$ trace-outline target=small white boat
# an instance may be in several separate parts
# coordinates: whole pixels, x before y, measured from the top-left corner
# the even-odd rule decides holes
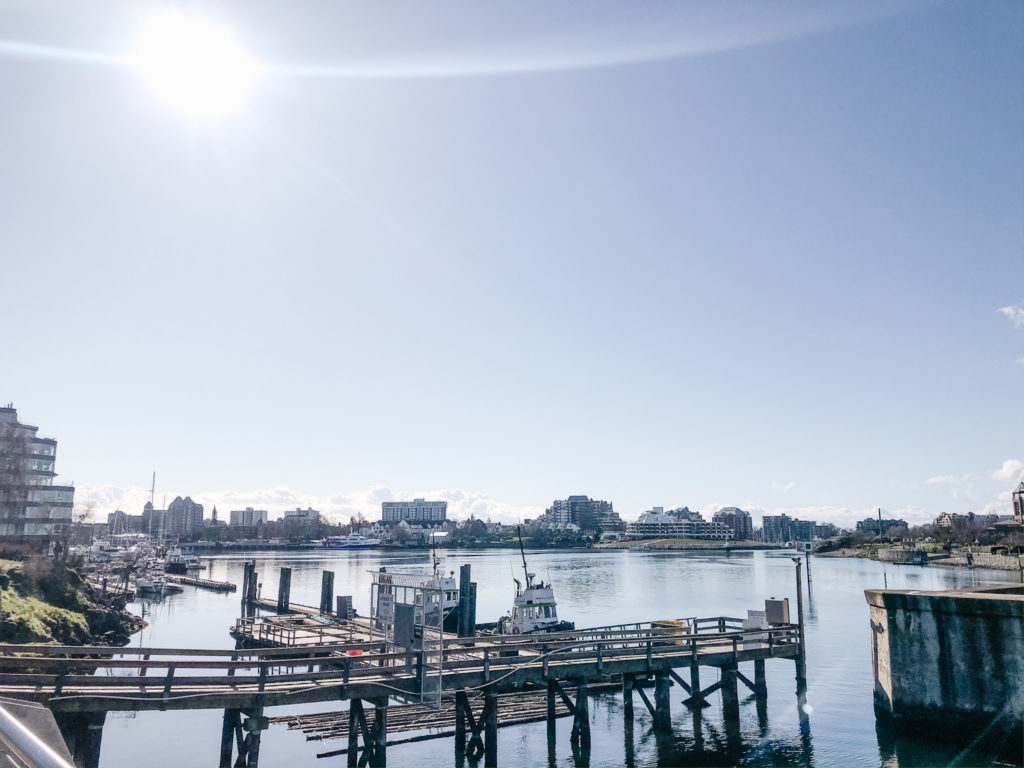
[[[138,594],[159,595],[163,593],[165,583],[161,580],[145,579],[141,579],[136,582],[136,590]]]
[[[535,581],[535,574],[528,571],[522,539],[520,535],[520,547],[525,577],[525,585],[515,578],[516,592],[511,613],[499,620],[497,629],[502,634],[514,635],[535,634],[571,630],[575,628],[574,622],[560,621],[557,615],[557,606],[554,598],[552,585]]]
[[[174,547],[168,554],[165,560],[164,567],[165,572],[173,574],[182,575],[186,574],[188,570],[194,570],[201,569],[201,565],[198,559],[191,550],[184,550],[178,547]]]

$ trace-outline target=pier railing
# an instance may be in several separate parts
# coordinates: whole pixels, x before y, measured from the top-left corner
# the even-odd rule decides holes
[[[50,701],[95,697],[105,700],[104,709],[137,708],[139,701],[157,702],[158,707],[220,706],[231,697],[274,695],[279,699],[301,701],[340,697],[337,686],[358,684],[376,685],[384,693],[414,695],[418,692],[420,653],[413,651],[386,652],[383,642],[356,642],[280,648],[224,650],[86,647],[35,645],[0,645],[0,694]],[[624,671],[664,669],[692,664],[714,664],[742,658],[795,657],[800,635],[796,625],[780,625],[765,629],[735,629],[739,619],[720,617],[690,621],[687,630],[640,623],[536,636],[497,636],[446,640],[443,652],[444,677],[457,687],[545,677],[588,678]],[[172,704],[178,698],[193,701]]]

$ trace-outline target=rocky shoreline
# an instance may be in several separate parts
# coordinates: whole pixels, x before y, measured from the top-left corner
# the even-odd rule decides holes
[[[75,569],[46,557],[31,556],[21,560],[0,560],[0,642],[21,644],[38,643],[62,645],[97,645],[122,646],[128,643],[131,636],[145,626],[145,621],[100,595]]]

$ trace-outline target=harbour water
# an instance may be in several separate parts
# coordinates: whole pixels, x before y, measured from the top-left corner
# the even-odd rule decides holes
[[[802,719],[797,710],[793,662],[778,660],[767,663],[768,706],[759,712],[753,697],[741,699],[740,733],[726,734],[718,693],[695,723],[679,687],[672,687],[673,739],[655,738],[645,707],[637,700],[635,724],[631,731],[623,726],[621,694],[600,694],[592,699],[592,766],[756,765],[761,766],[916,766],[992,764],[992,753],[948,745],[939,739],[896,734],[877,726],[873,709],[868,612],[863,593],[865,588],[946,589],[1017,581],[1017,573],[889,565],[860,559],[812,558],[805,604],[808,683],[808,716]],[[763,609],[763,599],[789,597],[795,618],[795,575],[791,552],[685,553],[621,551],[528,551],[530,570],[554,585],[560,616],[584,627],[655,619],[722,615],[745,616],[748,609]],[[153,768],[217,765],[222,713],[211,710],[108,714],[103,733],[100,768],[123,768],[144,764]],[[319,602],[322,569],[335,571],[335,594],[351,594],[358,613],[369,614],[369,571],[385,566],[390,573],[430,573],[429,553],[366,550],[254,555],[264,596],[276,596],[279,567],[292,567],[291,601],[314,606]],[[132,604],[131,609],[144,615],[150,625],[132,639],[132,646],[234,648],[227,629],[240,613],[240,593],[221,594],[186,587],[184,593]],[[521,564],[517,550],[453,551],[444,552],[443,570],[457,572],[459,564],[471,564],[478,591],[477,620],[494,621],[510,608]],[[560,719],[554,751],[550,753],[543,722],[499,729],[500,766],[575,766],[569,738],[570,719]],[[318,759],[316,754],[345,747],[341,741],[307,741],[302,732],[275,725],[262,735],[260,765],[294,768],[344,764],[344,756]],[[452,738],[388,747],[388,766],[422,768],[454,764]],[[243,557],[204,558],[204,577],[241,583]],[[344,709],[344,701],[268,709],[267,715]]]

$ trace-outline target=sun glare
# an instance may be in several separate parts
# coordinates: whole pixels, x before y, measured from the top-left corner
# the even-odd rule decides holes
[[[227,30],[213,25],[199,18],[174,13],[155,18],[144,28],[132,60],[139,73],[157,96],[194,119],[218,118],[235,111],[243,102],[255,79],[257,67]]]

